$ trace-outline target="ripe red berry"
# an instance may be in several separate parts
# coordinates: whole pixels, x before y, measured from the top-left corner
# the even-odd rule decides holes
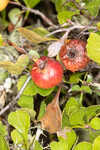
[[[86,42],[82,41],[84,40],[79,40],[73,39],[71,40],[67,40],[63,46],[61,47],[60,54],[60,58],[63,64],[65,65],[66,69],[67,69],[73,72],[77,71],[81,69],[85,68],[89,61],[89,59],[86,53]]]
[[[35,84],[41,88],[45,88],[46,89],[51,88],[59,84],[62,80],[63,73],[63,69],[60,63],[57,61],[51,58],[45,56],[41,56],[43,57],[39,58],[33,66],[31,73],[32,79],[35,83]]]

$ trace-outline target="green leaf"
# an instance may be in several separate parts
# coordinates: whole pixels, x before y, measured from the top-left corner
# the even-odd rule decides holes
[[[98,136],[94,141],[93,145],[93,149],[91,150],[100,150],[100,136]]]
[[[80,77],[85,73],[73,73],[70,77],[69,82],[73,84],[74,83],[78,83],[80,81]]]
[[[58,141],[60,142],[51,142],[50,146],[51,148],[51,150],[68,150],[68,144],[66,143],[62,140]]]
[[[18,105],[24,108],[28,108],[33,109],[33,97],[32,96],[28,96],[22,95],[18,101]]]
[[[68,150],[70,150],[75,142],[76,140],[76,135],[75,131],[69,128],[65,128],[67,129],[66,136],[67,137],[65,141],[66,142],[68,143]]]
[[[95,114],[99,114],[100,112],[100,105],[94,105],[86,107],[86,114],[87,122],[90,122],[88,121],[97,115]]]
[[[23,0],[26,6],[32,8],[33,8],[41,1],[39,0]]]
[[[33,109],[27,108],[21,108],[20,110],[24,111],[28,113],[32,121],[34,121],[36,113]]]
[[[16,63],[14,63],[10,61],[1,61],[0,63],[0,67],[2,67],[8,71],[9,73],[17,75],[21,74],[22,72],[28,64],[29,63],[29,59],[28,56],[23,54],[24,55],[19,56],[19,57]]]
[[[93,79],[92,75],[88,74],[87,77],[86,82],[90,83],[91,81],[92,83]]]
[[[30,96],[36,95],[37,93],[37,88],[33,81],[31,80],[30,80],[23,92],[23,95]],[[27,78],[27,76],[25,75],[23,76],[21,76],[18,81],[17,85],[18,91],[21,89],[25,82]]]
[[[34,150],[43,150],[41,146],[38,141],[35,141],[35,145]]]
[[[95,33],[91,33],[88,39],[87,48],[87,53],[90,58],[91,59],[96,62],[99,63],[100,63],[100,35],[99,35]]]
[[[41,95],[42,96],[47,96],[53,92],[54,88],[44,89],[40,88],[31,80],[30,80],[23,92],[23,95],[32,96],[37,94],[37,93]],[[20,90],[22,86],[23,86],[25,81],[26,81],[27,77],[25,74],[24,76],[20,76],[22,77],[18,80],[17,86],[18,90]]]
[[[97,25],[98,30],[100,31],[100,22],[98,22]]]
[[[4,136],[8,135],[7,134],[6,126],[3,125],[1,121],[0,122],[0,135]]]
[[[74,14],[76,14],[76,12],[75,11],[71,12],[73,11],[62,11],[58,13],[57,17],[60,24],[62,24],[66,22],[68,20],[66,19],[71,19]]]
[[[20,110],[15,111],[17,112],[11,112],[8,117],[8,121],[10,125],[11,124],[16,130],[17,128],[17,130],[23,137],[25,141],[25,143],[27,143],[28,133],[28,131],[30,127],[30,117],[28,113],[24,111]]]
[[[35,32],[22,27],[21,27],[19,28],[18,29],[18,30],[25,38],[34,43],[37,44],[41,43],[46,41],[57,40],[56,38],[50,38],[43,36],[40,35]]]
[[[0,150],[10,150],[8,145],[5,139],[1,134],[0,136]]]
[[[64,109],[62,116],[62,128],[70,126],[69,118],[65,110]]]
[[[75,150],[92,150],[92,144],[88,142],[82,142],[78,144],[77,145],[75,148]]]
[[[9,16],[10,21],[12,24],[17,26],[18,27],[22,26],[22,22],[21,11],[19,8],[13,8],[13,10],[12,8],[8,14],[8,18]],[[19,20],[19,18],[20,18],[20,19]]]
[[[38,120],[40,120],[43,116],[45,113],[46,109],[46,105],[44,101],[43,101],[40,106],[40,112],[39,110]]]
[[[92,119],[90,123],[91,128],[92,128],[96,130],[100,130],[100,118],[96,117]]]
[[[61,138],[63,137],[57,137],[59,138],[59,142],[51,142],[50,146],[51,148],[51,150],[70,150],[76,139],[76,135],[74,131],[70,129],[65,130],[67,131],[66,134],[66,139]]]
[[[3,84],[6,78],[8,77],[8,73],[4,68],[0,68],[0,84]]]
[[[92,94],[92,91],[89,86],[81,86],[81,90],[84,92],[91,94]]]
[[[69,117],[70,124],[73,125],[84,125],[85,123],[84,119],[85,115],[85,108],[83,107],[84,108],[80,108],[80,109],[73,112],[71,114]]]
[[[93,142],[97,136],[98,137],[100,134],[100,130],[89,130],[89,138],[91,143],[93,143]]]
[[[50,33],[47,29],[46,31],[46,28],[40,27],[36,27],[38,28],[33,28],[33,31],[43,37]],[[51,36],[49,37],[53,37],[55,36]]]
[[[71,89],[73,91],[81,91],[81,87],[78,85],[73,85]]]
[[[37,87],[37,92],[42,96],[47,96],[53,92],[55,87],[54,88],[44,89]]]
[[[55,4],[57,12],[60,12],[66,10],[66,6],[63,4],[67,1],[65,0],[53,0],[53,1]]]
[[[77,0],[75,1],[79,3],[81,1],[82,0]]]
[[[24,144],[24,140],[22,135],[15,129],[11,132],[11,135],[12,139],[15,144]]]
[[[86,4],[86,7],[91,15],[95,17],[98,15],[99,10],[100,6],[99,8],[100,4],[100,0],[90,0],[92,1],[88,1],[90,2]]]
[[[66,104],[64,109],[68,115],[69,117],[71,114],[72,113],[80,108],[80,105],[79,104],[74,97],[71,97]]]

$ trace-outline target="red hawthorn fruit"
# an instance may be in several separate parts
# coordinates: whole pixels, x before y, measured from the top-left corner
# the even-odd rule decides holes
[[[63,73],[63,69],[60,63],[57,61],[51,58],[45,56],[41,56],[43,57],[39,58],[33,66],[31,73],[32,79],[35,83],[35,84],[41,88],[45,88],[46,89],[51,88],[59,84],[62,80]]]
[[[81,69],[85,68],[89,61],[89,59],[86,53],[86,42],[82,41],[84,40],[70,39],[72,40],[67,40],[63,46],[61,47],[60,54],[60,58],[63,64],[65,65],[66,69],[67,69],[73,72],[77,71]]]

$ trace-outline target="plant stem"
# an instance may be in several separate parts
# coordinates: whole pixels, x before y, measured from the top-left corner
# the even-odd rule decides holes
[[[19,99],[24,90],[31,78],[31,76],[29,75],[23,86],[20,90],[19,92],[13,101],[12,101],[0,111],[0,116],[4,114],[8,109],[16,104],[18,99]]]
[[[82,107],[83,95],[83,91],[81,91],[79,102]]]

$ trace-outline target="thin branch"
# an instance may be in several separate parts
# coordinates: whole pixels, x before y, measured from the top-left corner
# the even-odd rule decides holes
[[[8,3],[12,4],[22,7],[23,10],[27,10],[35,14],[36,15],[40,16],[48,25],[53,26],[57,26],[55,25],[54,25],[52,21],[41,12],[39,10],[28,8],[30,7],[25,7],[25,6],[18,2],[9,1],[11,2]]]
[[[97,27],[91,26],[85,26],[81,25],[77,24],[79,25],[75,25],[68,28],[64,28],[56,30],[46,35],[46,37],[48,37],[57,33],[61,32],[65,32],[65,33],[62,37],[61,39],[64,40],[62,39],[67,39],[68,36],[71,31],[75,29],[81,29],[85,31],[88,30],[92,29],[95,30],[97,29]]]
[[[99,89],[100,89],[100,83],[99,83],[91,82],[93,83],[89,83],[89,85],[96,87]]]
[[[20,90],[19,92],[13,101],[12,101],[0,111],[0,116],[4,114],[8,109],[16,104],[18,99],[19,99],[24,90],[31,78],[31,76],[28,76],[28,77],[23,86]]]
[[[58,29],[46,35],[46,37],[48,37],[57,33],[61,32],[65,32],[69,29],[63,28],[62,29]]]
[[[8,39],[8,44],[12,46],[19,52],[23,54],[27,54],[27,52],[23,49],[25,48],[21,48],[17,46],[18,45],[13,42],[9,40]]]
[[[97,89],[95,90],[100,92],[100,83],[94,82],[88,83],[84,81],[83,84],[84,85],[91,86],[97,88]]]
[[[43,134],[43,130],[41,128],[37,128],[36,134],[33,145],[33,150],[35,146],[35,142],[38,141],[39,141],[40,135]]]
[[[81,25],[77,25],[75,26],[69,27],[66,32],[61,39],[64,40],[62,39],[67,39],[70,32],[75,29],[81,29],[85,31],[87,30],[94,29],[94,30],[98,28],[97,27],[91,26],[85,26]]]

